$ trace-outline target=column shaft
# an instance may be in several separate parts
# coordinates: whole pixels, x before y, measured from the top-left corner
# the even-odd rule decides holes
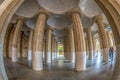
[[[52,34],[52,42],[51,46],[52,50],[52,60],[56,59],[55,58],[55,57],[54,53],[55,55],[54,51],[54,46],[55,48],[54,43],[55,39],[54,41],[54,36]]]
[[[70,42],[69,38],[70,40],[69,35],[69,31],[67,31],[66,42],[66,47],[67,45],[66,49],[67,47],[67,53],[66,51],[67,56],[67,60],[70,60]]]
[[[33,47],[33,69],[37,71],[42,70],[43,70],[43,64],[42,55],[43,57],[42,53],[43,45],[42,47],[44,33],[45,23],[46,19],[46,15],[42,13],[43,14],[39,14],[35,29],[34,34]]]
[[[33,39],[34,31],[32,30],[31,29],[30,33],[28,46],[28,60],[32,60],[32,52],[33,52],[32,50],[33,46],[32,48],[33,44]]]
[[[57,48],[56,44],[56,40],[54,40],[54,54],[55,60],[57,58],[56,53],[57,55],[56,50],[56,46]]]
[[[94,57],[96,53],[96,38],[95,40],[94,35],[92,35],[93,47],[93,53]]]
[[[9,54],[11,58],[12,56],[12,43],[14,32],[15,29],[14,26],[10,34],[9,45]]]
[[[12,46],[12,60],[13,62],[17,62],[18,60],[17,51],[18,53],[17,48],[18,37],[19,35],[23,24],[23,20],[21,19],[19,19],[16,26],[13,37]]]
[[[86,56],[89,56],[89,51],[88,44],[88,40],[87,36],[85,40],[86,48]]]
[[[66,43],[66,39],[64,39],[64,57],[67,58],[67,53],[66,55],[67,52],[66,47],[67,49]]]
[[[9,58],[10,58],[9,46],[10,44],[9,45],[10,40],[10,36],[13,28],[13,25],[11,24],[9,24],[6,32],[4,44],[4,50],[5,48],[4,53],[5,55],[6,53],[6,57]]]
[[[110,47],[114,46],[112,44],[112,42],[109,31],[107,33],[108,42],[109,44],[108,43],[109,47]]]
[[[23,42],[24,32],[22,32],[24,31],[20,32],[20,38],[19,45],[20,43],[19,47],[20,51],[19,50],[20,55],[20,59],[22,59],[23,55],[22,51],[23,53]]]
[[[88,59],[91,60],[93,59],[93,46],[92,35],[91,28],[87,28],[87,32],[88,40],[88,44],[89,54]]]
[[[82,23],[80,17],[81,16],[77,13],[73,13],[75,14],[72,14],[72,17],[74,25],[73,29],[74,33],[74,41],[75,45],[76,59],[75,70],[77,71],[81,71],[86,69],[86,57],[85,46],[85,42],[83,28]]]
[[[46,61],[47,63],[51,63],[51,29],[48,29],[46,35],[47,33],[46,38]]]
[[[42,43],[43,46],[42,51],[43,57],[42,55],[43,58],[43,62],[45,58],[45,39],[43,39],[43,45]]]
[[[103,51],[103,60],[104,62],[108,61],[109,58],[108,53],[108,48],[109,48],[108,44],[108,40],[107,35],[105,29],[105,25],[104,25],[102,16],[96,16],[96,22],[98,25],[100,31],[100,35],[102,43]]]
[[[69,35],[69,39],[70,49],[70,63],[74,63],[75,61],[75,57],[74,44],[74,38],[73,33],[73,29],[70,29]]]

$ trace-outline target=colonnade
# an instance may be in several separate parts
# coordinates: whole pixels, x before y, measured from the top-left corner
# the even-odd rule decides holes
[[[119,0],[95,0],[96,2],[101,8],[107,17],[112,28],[115,41],[117,56],[115,70],[113,75],[112,80],[117,80],[119,79],[120,71],[119,73],[120,65],[120,50],[119,52],[120,44],[120,30],[119,25],[120,25],[119,21],[120,19],[120,15],[119,17],[120,11]],[[78,71],[85,70],[86,68],[86,51],[85,40],[84,36],[83,27],[81,21],[80,13],[78,12],[72,12],[72,14],[71,14],[74,26],[73,28],[75,53],[76,56],[75,61],[75,70]],[[7,80],[7,77],[4,69],[3,60],[3,46],[5,33],[7,29],[7,27],[9,23],[11,18],[16,10],[24,0],[5,0],[0,6],[0,11],[1,9],[0,16],[0,53],[0,61],[1,65],[0,66],[0,73],[1,73],[4,80]],[[32,56],[33,64],[33,69],[36,70],[43,70],[43,64],[42,55],[43,49],[42,45],[43,41],[43,37],[45,29],[45,22],[47,17],[46,14],[42,13],[40,13],[38,19],[34,32],[33,47],[33,58]],[[103,61],[108,61],[108,49],[109,47],[108,42],[108,38],[102,21],[101,17],[97,17],[99,16],[95,17],[95,20],[98,25],[100,32],[101,40],[103,44],[102,43],[103,53]],[[20,19],[18,22],[14,32],[12,46],[12,60],[13,62],[17,62],[18,61],[17,54],[17,50],[16,46],[17,42],[17,36],[19,33],[23,23],[24,22]],[[88,42],[89,46],[87,47],[90,47],[91,42],[92,43],[91,33],[89,32],[87,33],[90,33],[88,38],[91,40]],[[92,55],[91,52],[93,52],[92,50],[89,55]],[[92,49],[89,48],[90,51]],[[91,56],[89,57],[92,58]],[[9,7],[10,6],[12,7]],[[55,43],[56,45],[56,42]],[[55,51],[56,53],[56,50]]]
[[[87,38],[85,42],[85,39],[84,32],[81,20],[80,15],[79,9],[75,9],[77,10],[72,10],[70,13],[74,25],[69,29],[66,30],[67,34],[65,39],[64,42],[64,52],[65,56],[69,61],[71,63],[75,63],[75,70],[78,71],[85,70],[86,68],[86,59],[87,61],[86,55],[87,49],[88,51],[88,59],[91,60],[92,60],[96,51],[96,44],[94,38],[94,34],[92,34],[92,32],[91,27],[86,28]],[[47,18],[47,14],[42,12],[42,13],[39,14],[35,29],[30,31],[29,39],[28,50],[28,54],[27,56],[28,60],[32,60],[33,65],[33,69],[39,71],[39,70],[43,70],[43,55],[44,53],[45,62],[47,63],[51,63],[52,61],[53,60],[57,58],[57,43],[54,36],[52,34],[52,30],[51,28],[47,28],[45,27],[46,25],[45,23]],[[105,27],[102,22],[102,17],[96,15],[95,20],[98,24],[98,25],[100,32],[101,39],[103,46],[102,45],[103,51],[103,61],[107,62],[109,58],[108,53],[108,47],[109,49],[108,43],[109,39],[107,32],[105,31]],[[17,48],[18,36],[20,33],[23,24],[24,18],[19,16],[17,24],[15,28],[12,43],[12,57],[11,57],[13,62],[17,62],[18,60],[18,53]]]

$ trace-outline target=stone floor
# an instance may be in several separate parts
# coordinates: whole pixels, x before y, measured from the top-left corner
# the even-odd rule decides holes
[[[50,64],[45,64],[44,62],[44,70],[39,72],[40,71],[36,71],[32,70],[31,62],[29,60],[29,63],[26,59],[20,60],[18,60],[20,61],[16,63],[12,63],[10,59],[6,59],[5,57],[5,63],[6,69],[9,79],[10,80],[109,80],[111,77],[113,70],[114,66],[114,62],[102,63],[101,59],[101,55],[99,55],[95,57],[94,60],[90,61],[91,60],[87,60],[87,70],[86,70],[82,72],[75,72],[74,69],[74,64],[71,64],[66,60],[62,57],[59,57],[59,59],[55,61],[54,61]]]

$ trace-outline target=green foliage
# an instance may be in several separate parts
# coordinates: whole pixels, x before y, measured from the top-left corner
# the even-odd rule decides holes
[[[61,52],[63,51],[63,46],[58,46],[58,51]]]

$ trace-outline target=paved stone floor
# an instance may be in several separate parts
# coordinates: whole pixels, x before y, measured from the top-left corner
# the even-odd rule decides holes
[[[16,63],[12,63],[10,59],[6,59],[5,57],[5,63],[6,69],[9,79],[10,80],[109,80],[111,77],[114,66],[114,62],[102,63],[101,58],[101,56],[99,55],[91,61],[89,60],[87,60],[87,70],[86,70],[82,72],[75,72],[74,69],[74,64],[70,64],[68,61],[61,57],[58,60],[54,61],[50,64],[45,64],[44,62],[44,70],[39,72],[40,71],[36,71],[32,70],[31,62],[29,60],[29,63],[26,59],[20,60],[18,60],[20,61]]]

